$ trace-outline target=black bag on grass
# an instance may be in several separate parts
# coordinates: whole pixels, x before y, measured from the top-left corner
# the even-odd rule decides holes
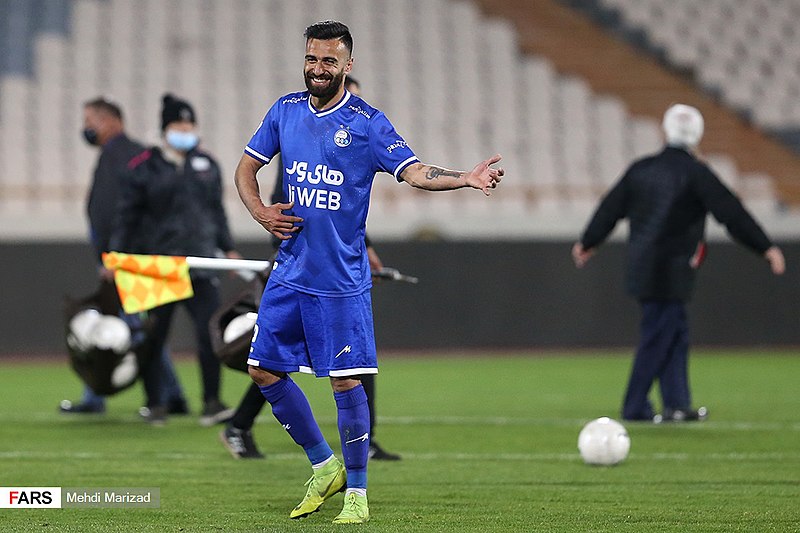
[[[247,373],[247,360],[254,331],[257,313],[261,297],[271,270],[257,274],[248,287],[222,306],[213,314],[209,324],[212,347],[215,354],[227,367]]]
[[[133,385],[139,376],[140,368],[151,359],[153,351],[152,340],[149,335],[150,323],[145,314],[127,315],[122,313],[118,295],[113,282],[103,280],[95,292],[81,299],[66,298],[64,308],[66,346],[72,368],[84,383],[96,393],[102,395],[113,395]]]

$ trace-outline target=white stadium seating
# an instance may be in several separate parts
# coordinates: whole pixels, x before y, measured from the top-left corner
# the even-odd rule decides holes
[[[664,49],[670,61],[679,66],[694,70],[697,79],[708,88],[719,92],[725,102],[735,109],[750,113],[757,124],[768,129],[800,128],[800,41],[800,2],[792,0],[600,0],[600,4],[618,11],[627,25],[645,31],[654,44]]]
[[[368,228],[375,237],[405,238],[430,227],[448,238],[496,237],[498,224],[510,238],[574,237],[603,191],[613,183],[631,159],[657,150],[662,142],[656,121],[630,116],[620,99],[593,93],[583,79],[560,76],[545,58],[521,55],[510,23],[486,17],[474,4],[465,0],[68,0],[66,33],[39,32],[32,36],[31,73],[0,72],[0,239],[85,239],[84,201],[97,153],[80,140],[82,102],[104,94],[123,106],[130,135],[150,143],[159,143],[160,98],[169,91],[194,103],[204,146],[217,157],[228,179],[224,195],[236,238],[263,235],[237,200],[231,176],[246,142],[273,101],[283,93],[302,89],[303,28],[319,19],[340,18],[351,26],[355,41],[353,76],[361,81],[365,99],[385,111],[423,161],[464,168],[499,151],[509,177],[490,200],[471,190],[450,194],[422,194],[384,174],[377,176]],[[747,63],[735,64],[741,56],[710,48],[707,36],[689,29],[676,39],[688,15],[715,20],[727,0],[677,1],[669,14],[656,8],[655,0],[603,0],[606,5],[622,8],[626,18],[635,25],[661,24],[664,30],[653,35],[681,62],[700,66],[705,81],[720,84],[734,71],[749,86],[721,90],[734,103],[753,106],[755,115],[765,122],[779,122],[789,115],[781,104],[797,94],[779,89],[769,104],[758,97],[773,89],[759,86],[756,63],[770,56],[764,47],[782,31],[782,13],[794,9],[792,1],[761,2],[770,9],[758,39],[752,40]],[[749,192],[763,210],[775,209],[775,196],[763,179]],[[729,184],[742,186],[735,167],[723,153],[710,158]],[[276,169],[269,167],[261,173],[264,190],[270,187]],[[798,71],[786,76],[785,85],[797,88]],[[731,23],[745,24],[749,21],[733,9]],[[800,65],[800,53],[791,59]]]

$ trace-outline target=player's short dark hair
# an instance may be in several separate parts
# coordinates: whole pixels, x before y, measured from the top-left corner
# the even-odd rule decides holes
[[[120,120],[123,120],[123,116],[121,108],[116,104],[102,97],[100,97],[87,101],[84,105],[85,108],[91,108],[98,111],[106,113]]]
[[[344,81],[345,88],[349,90],[350,87],[355,86],[360,89],[360,85],[361,85],[359,81],[349,75],[348,74]]]
[[[341,40],[352,56],[353,40],[348,27],[339,21],[328,20],[315,23],[305,29],[304,35],[306,39],[330,40],[337,39]]]

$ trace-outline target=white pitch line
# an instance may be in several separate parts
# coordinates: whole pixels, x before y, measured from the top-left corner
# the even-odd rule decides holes
[[[580,461],[580,456],[577,451],[573,453],[455,453],[402,453],[403,459],[441,461],[445,460],[512,461]],[[800,460],[800,453],[771,452],[755,453],[640,453],[633,451],[630,456],[638,460],[677,461],[697,460],[732,461],[773,461]]]
[[[406,452],[399,450],[405,461],[462,461],[469,460],[482,461],[527,462],[581,461],[577,451],[573,453],[481,453],[459,452],[434,452],[428,453]],[[722,462],[761,461],[800,461],[800,452],[716,453],[639,453],[632,451],[631,456],[632,460],[665,461],[711,460]],[[64,451],[53,452],[41,451],[0,451],[0,460],[5,459],[77,460],[120,459],[130,460],[133,456],[128,453],[78,452]],[[179,460],[228,460],[227,455],[221,451],[220,453],[195,453],[169,452],[152,454],[142,454],[148,459]],[[301,461],[306,457],[299,453],[267,453],[267,461]]]
[[[378,416],[378,421],[381,426],[404,426],[425,425],[448,426],[477,426],[510,427],[515,426],[580,428],[591,419],[586,419],[485,416]],[[701,422],[653,424],[643,422],[627,423],[622,421],[629,431],[648,430],[652,431],[667,428],[697,431],[711,431],[716,430],[749,432],[772,431],[800,431],[800,422],[758,422],[727,420],[711,420]],[[74,415],[61,415],[48,412],[33,412],[24,414],[0,415],[0,424],[43,422],[59,424],[69,424],[77,420],[92,421],[99,424],[105,419],[118,423],[139,424],[146,427],[138,417],[117,415],[112,413],[105,415],[86,415],[85,419]],[[337,424],[336,417],[320,416],[316,420],[322,424]],[[276,423],[271,415],[262,415],[257,420],[268,425]]]
[[[460,416],[378,416],[379,425],[396,425],[401,426],[420,425],[465,426],[473,425],[480,426],[532,426],[555,427],[574,427],[579,429],[591,419],[556,419],[513,417],[482,417]],[[736,421],[721,421],[707,420],[702,422],[676,423],[667,423],[659,425],[642,422],[628,423],[621,421],[629,430],[639,428],[645,429],[656,428],[682,428],[700,430],[772,431],[800,431],[800,422],[758,422]],[[335,424],[336,420],[331,418],[320,417],[319,422]]]
[[[121,459],[129,459],[135,456],[129,453],[104,452],[40,451],[0,451],[0,459],[36,459],[49,460],[72,459],[76,460]],[[197,453],[175,452],[164,452],[152,454],[144,452],[137,456],[148,459],[181,460],[209,460],[227,458],[227,454],[222,451],[218,453]],[[301,452],[293,453],[269,454],[269,458],[275,460],[301,459],[306,456]]]

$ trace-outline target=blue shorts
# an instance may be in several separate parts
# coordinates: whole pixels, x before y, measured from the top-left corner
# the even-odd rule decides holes
[[[312,373],[318,377],[344,377],[378,373],[370,290],[359,295],[344,297],[325,297],[299,292],[268,280],[259,308],[258,316],[247,364],[264,369],[289,373],[296,372]]]

